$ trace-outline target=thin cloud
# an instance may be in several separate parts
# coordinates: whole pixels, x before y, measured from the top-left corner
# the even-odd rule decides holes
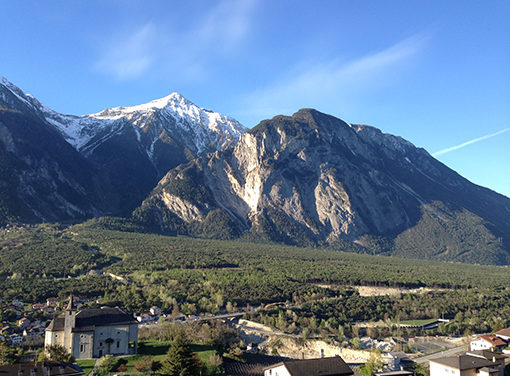
[[[204,20],[197,30],[197,34],[203,43],[218,42],[215,46],[224,50],[234,47],[243,40],[250,30],[252,12],[255,8],[256,0],[225,0],[220,2],[209,12]]]
[[[119,79],[127,79],[139,76],[150,67],[154,60],[154,56],[152,49],[156,43],[157,39],[156,27],[151,23],[148,23],[137,30],[125,39],[115,40],[111,41],[103,57],[96,63],[96,68]]]
[[[154,20],[138,29],[127,37],[122,33],[108,40],[96,65],[97,70],[123,80],[136,78],[146,73],[149,69],[160,74],[178,74],[178,78],[193,79],[202,78],[210,68],[209,59],[214,58],[220,58],[231,55],[248,34],[251,28],[251,18],[258,0],[223,0],[206,9],[184,27],[178,27],[168,20],[160,22]]]
[[[432,154],[432,156],[436,157],[452,151],[454,151],[475,143],[497,136],[506,132],[510,131],[510,127],[509,127],[493,133],[473,139],[471,140],[458,145],[447,148],[439,151]]]
[[[409,38],[393,45],[386,49],[347,62],[334,59],[324,63],[309,62],[303,63],[292,71],[286,79],[274,83],[269,87],[256,91],[248,96],[245,103],[251,107],[249,111],[253,115],[262,116],[275,115],[265,113],[269,109],[274,109],[274,104],[277,103],[281,113],[289,108],[295,110],[304,106],[324,107],[329,105],[333,107],[343,100],[348,101],[356,94],[375,90],[388,80],[389,74],[395,72],[396,67],[422,50],[426,38],[420,35]]]

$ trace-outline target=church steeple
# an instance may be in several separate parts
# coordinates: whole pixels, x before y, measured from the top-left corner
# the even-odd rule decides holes
[[[73,337],[72,332],[75,327],[76,316],[76,312],[73,306],[73,298],[72,293],[69,298],[69,302],[64,314],[64,339],[63,344],[67,351],[69,351],[72,355],[73,351],[72,345],[73,341]]]

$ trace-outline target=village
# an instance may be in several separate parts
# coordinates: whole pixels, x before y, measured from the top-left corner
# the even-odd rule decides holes
[[[502,329],[491,334],[473,335],[468,337],[414,336],[398,338],[372,338],[367,335],[368,330],[360,330],[360,337],[351,339],[348,345],[336,342],[330,338],[314,338],[304,339],[243,318],[247,311],[223,312],[215,316],[191,315],[164,311],[155,305],[146,312],[131,314],[118,307],[96,306],[88,299],[71,296],[66,299],[51,297],[40,303],[28,304],[21,301],[1,302],[2,318],[0,340],[4,345],[17,350],[17,360],[12,364],[1,358],[0,374],[31,375],[50,375],[53,368],[59,374],[73,375],[104,374],[104,370],[99,368],[103,359],[136,357],[139,352],[147,354],[147,339],[166,325],[219,325],[235,332],[238,339],[224,355],[219,367],[212,374],[232,376],[249,375],[272,376],[293,375],[322,375],[409,376],[414,375],[447,376],[454,375],[504,376],[506,368],[510,361],[510,328]],[[67,363],[40,356],[53,346],[60,346],[68,352]],[[426,330],[442,322],[438,320],[423,320],[411,324],[403,322],[402,326],[421,327]],[[112,374],[141,374],[140,366],[130,372],[123,362],[118,368],[108,370]],[[251,311],[263,308],[250,307]]]

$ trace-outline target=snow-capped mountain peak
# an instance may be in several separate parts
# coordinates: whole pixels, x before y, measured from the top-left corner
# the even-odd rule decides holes
[[[227,116],[204,109],[197,106],[177,92],[173,92],[167,96],[143,104],[131,106],[108,108],[98,113],[80,116],[61,114],[44,105],[34,97],[24,92],[1,75],[0,84],[8,90],[0,90],[0,103],[5,103],[10,107],[24,110],[28,108],[57,129],[74,148],[85,153],[89,153],[110,138],[123,132],[129,132],[136,137],[142,148],[146,150],[147,155],[152,159],[155,145],[161,138],[163,134],[194,153],[199,154],[207,151],[222,150],[237,142],[245,131],[244,127],[236,120]]]

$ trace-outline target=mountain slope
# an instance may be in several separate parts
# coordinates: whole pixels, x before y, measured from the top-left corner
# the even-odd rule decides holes
[[[0,224],[12,220],[33,221],[37,220],[56,221],[78,218],[86,218],[100,214],[109,204],[104,200],[105,194],[96,173],[90,163],[64,141],[58,133],[38,118],[7,108],[0,104]]]
[[[28,117],[53,134],[53,138],[60,138],[58,142],[65,142],[88,161],[85,175],[91,174],[102,183],[104,199],[98,201],[92,194],[91,199],[97,202],[97,213],[105,214],[124,215],[129,214],[147,195],[167,171],[204,153],[227,148],[237,141],[244,131],[244,127],[232,118],[200,108],[176,93],[143,105],[108,109],[96,114],[82,116],[66,115],[60,114],[45,106],[32,96],[27,94],[4,78],[0,82],[0,104],[7,110],[11,110]],[[41,214],[40,218],[47,218]]]
[[[280,116],[264,121],[244,135],[234,148],[192,161],[169,172],[136,212],[136,216],[154,225],[207,235],[202,228],[212,213],[228,218],[232,236],[243,232],[249,236],[294,244],[331,244],[348,241],[356,243],[371,251],[459,261],[506,264],[510,261],[510,199],[484,188],[474,185],[430,156],[427,152],[398,137],[387,135],[372,127],[349,124],[314,110],[303,109],[290,117]],[[428,241],[421,242],[413,241],[421,237]]]

